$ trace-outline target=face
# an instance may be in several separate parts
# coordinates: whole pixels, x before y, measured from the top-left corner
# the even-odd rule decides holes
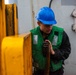
[[[51,32],[52,28],[52,26],[50,25],[45,25],[40,22],[37,22],[40,27],[40,28],[44,33],[49,34]]]

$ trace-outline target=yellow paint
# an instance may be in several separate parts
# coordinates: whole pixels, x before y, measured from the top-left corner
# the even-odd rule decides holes
[[[31,46],[31,34],[29,33],[30,34],[26,34],[26,35],[22,37],[22,36],[7,37],[6,37],[3,39],[1,49],[2,53],[1,51],[2,56],[1,54],[2,62],[2,74],[5,75],[32,75],[32,61]]]
[[[11,42],[10,40],[7,42],[5,43],[6,45],[4,47],[6,46],[7,47],[7,50],[3,49],[4,51],[1,50],[1,43],[3,39],[6,36],[6,27],[7,25],[6,25],[6,16],[5,16],[5,4],[4,4],[4,0],[0,0],[0,75],[2,75],[3,72],[3,75],[5,75],[6,71],[5,71],[5,68],[8,70],[9,67],[7,69],[5,65],[7,65],[8,62],[10,62],[7,59],[10,55],[8,54],[8,52],[11,54],[11,52],[9,52],[9,49],[8,46],[11,46],[7,44]],[[18,34],[18,18],[16,17],[17,16],[17,13],[16,13],[17,12],[16,9],[18,9],[16,8],[16,4],[14,4],[14,26],[15,28],[14,28],[14,31],[16,36]],[[5,63],[3,61],[7,61]],[[5,38],[5,39],[8,39],[8,38]],[[4,51],[6,51],[6,53]],[[3,51],[4,53],[2,53]],[[3,54],[1,55],[1,53]],[[10,32],[7,32],[10,33]],[[14,54],[15,54],[15,51]],[[12,38],[12,39],[14,39]],[[3,57],[2,56],[3,55]],[[10,29],[9,29],[10,30]],[[5,40],[6,41],[6,40]],[[4,44],[4,43],[3,43]],[[8,52],[7,51],[8,51]],[[13,53],[13,52],[12,52]],[[4,53],[5,53],[5,54]],[[3,59],[2,59],[3,58]],[[10,58],[9,58],[10,59]],[[9,65],[10,65],[10,64]],[[4,67],[3,67],[4,66]],[[15,69],[14,69],[15,70]]]
[[[14,23],[15,31],[15,35],[18,35],[18,9],[16,4],[14,4]]]
[[[6,13],[6,34],[7,36],[12,35],[18,35],[18,20],[17,13],[18,15],[17,11],[18,13],[16,4],[7,4],[5,5]]]
[[[0,75],[2,75],[1,72],[1,45],[2,39],[6,36],[6,32],[5,19],[5,9],[4,0],[0,0]]]

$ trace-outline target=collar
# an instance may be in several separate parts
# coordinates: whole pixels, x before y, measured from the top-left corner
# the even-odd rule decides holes
[[[44,33],[41,29],[40,31],[42,35],[44,40],[48,39],[48,35],[49,36],[51,32],[48,34]]]

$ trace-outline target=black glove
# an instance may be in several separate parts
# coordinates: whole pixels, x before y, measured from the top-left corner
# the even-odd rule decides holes
[[[42,48],[42,53],[44,57],[46,57],[48,53],[49,47],[49,43],[45,41],[44,42]]]

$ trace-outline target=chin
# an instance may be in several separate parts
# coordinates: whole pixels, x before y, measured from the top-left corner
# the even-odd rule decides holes
[[[50,34],[50,32],[46,32],[46,34]]]

